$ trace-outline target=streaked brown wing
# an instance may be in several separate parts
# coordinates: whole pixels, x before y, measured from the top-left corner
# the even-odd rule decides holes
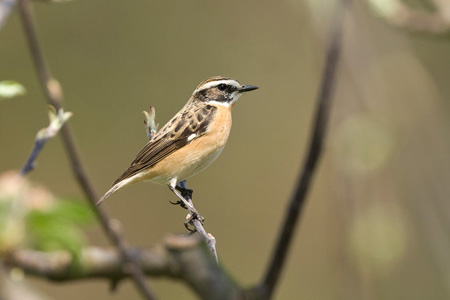
[[[144,146],[130,166],[114,183],[114,185],[123,180],[129,178],[143,170],[151,167],[172,153],[193,141],[194,139],[188,141],[188,137],[195,133],[197,138],[205,134],[210,123],[217,109],[214,107],[209,105],[198,110],[192,114],[181,114],[176,123],[172,122],[175,118],[168,122],[155,137]],[[174,126],[172,130],[167,130],[167,126]]]

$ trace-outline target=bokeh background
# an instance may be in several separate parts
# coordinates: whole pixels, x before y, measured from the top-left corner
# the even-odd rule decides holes
[[[257,282],[265,269],[287,203],[295,184],[308,139],[327,41],[327,36],[336,1],[315,0],[303,1],[158,1],[79,0],[57,5],[35,3],[40,36],[51,70],[64,88],[65,109],[74,113],[70,123],[89,173],[99,193],[105,192],[146,142],[142,111],[154,105],[160,127],[183,106],[198,83],[213,75],[229,76],[261,88],[241,98],[233,113],[233,129],[227,146],[219,159],[208,170],[189,180],[188,185],[195,190],[195,205],[206,219],[206,229],[215,236],[221,265],[245,287]],[[450,186],[449,101],[450,89],[450,41],[448,35],[417,34],[389,26],[372,12],[364,1],[356,1],[346,22],[343,48],[326,147],[275,299],[450,299]],[[0,80],[11,79],[21,82],[27,89],[27,95],[0,103],[1,171],[20,168],[29,154],[37,130],[47,125],[46,103],[36,77],[18,15],[14,14],[0,32]],[[132,245],[152,246],[168,233],[183,232],[184,211],[167,203],[174,198],[166,187],[150,184],[138,184],[114,195],[104,204],[111,215],[121,221],[124,234]],[[30,179],[51,189],[56,196],[85,200],[73,177],[61,142],[57,137],[47,144]],[[56,284],[39,279],[27,278],[38,289],[55,299],[140,299],[132,284],[124,281],[113,295],[109,292],[108,281],[94,280]],[[149,280],[161,299],[197,299],[183,284],[163,278],[153,278]],[[87,232],[92,245],[109,246],[101,231],[95,224]],[[415,8],[431,8],[419,1],[409,1]]]

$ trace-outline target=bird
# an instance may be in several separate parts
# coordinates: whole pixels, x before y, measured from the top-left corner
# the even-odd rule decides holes
[[[198,85],[187,102],[182,109],[153,136],[137,155],[128,168],[113,184],[111,188],[98,200],[97,206],[118,190],[135,183],[146,181],[166,185],[181,200],[180,204],[195,211],[192,205],[186,201],[176,188],[178,183],[195,175],[213,163],[221,153],[228,139],[232,123],[231,111],[234,106],[243,93],[258,89],[257,86],[240,84],[237,80],[228,77],[214,76],[203,81]]]

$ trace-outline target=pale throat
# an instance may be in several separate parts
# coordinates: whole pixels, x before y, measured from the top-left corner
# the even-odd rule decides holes
[[[232,95],[231,100],[223,102],[224,101],[217,101],[211,100],[207,102],[210,104],[220,106],[228,108],[233,107],[236,102],[241,96],[242,94],[237,91],[234,91]]]

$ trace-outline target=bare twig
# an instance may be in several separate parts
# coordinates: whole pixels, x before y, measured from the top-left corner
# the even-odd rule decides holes
[[[149,249],[132,249],[133,255],[142,267],[143,272],[149,276],[166,277],[183,281],[203,299],[227,300],[234,299],[241,289],[212,259],[199,237],[195,235],[188,236],[170,235],[165,238],[164,243]],[[26,274],[55,281],[67,281],[84,280],[92,278],[103,278],[113,280],[119,280],[130,276],[123,270],[121,256],[115,249],[104,249],[96,247],[91,247],[83,250],[79,259],[75,265],[72,255],[66,251],[43,252],[32,250],[16,250],[5,257],[5,264],[9,267],[17,267],[23,270]]]
[[[34,169],[36,159],[40,152],[42,150],[48,139],[35,139],[34,145],[31,153],[21,170],[20,173],[22,176],[26,176],[30,171]]]
[[[24,176],[31,171],[34,167],[37,157],[44,146],[49,139],[57,135],[57,134],[65,122],[72,116],[72,112],[65,112],[62,108],[57,112],[53,106],[49,105],[49,116],[50,122],[49,126],[40,130],[36,136],[34,146],[32,151],[30,155],[25,164],[21,170],[20,175]]]
[[[150,105],[149,112],[145,111],[143,111],[145,118],[144,122],[146,130],[147,137],[150,141],[156,134],[158,129],[158,124],[156,124],[156,119],[155,121],[156,115],[156,111],[154,107]]]
[[[130,273],[137,288],[146,299],[156,299],[156,297],[147,285],[144,275],[135,261],[133,257],[129,252],[125,241],[114,226],[103,208],[96,207],[97,195],[84,169],[77,150],[70,130],[68,126],[64,125],[61,129],[61,135],[75,175],[79,183],[95,211],[105,232],[110,240],[118,249],[127,268]],[[31,9],[28,0],[18,0],[20,13],[33,59],[44,92],[50,104],[54,106],[57,110],[61,108],[62,102],[62,89],[59,83],[51,76],[46,64],[39,44]]]
[[[351,4],[351,0],[342,0],[331,24],[331,40],[327,52],[325,66],[322,78],[320,89],[317,100],[316,113],[312,130],[308,153],[306,156],[296,190],[285,213],[284,222],[280,230],[277,242],[270,262],[267,271],[259,289],[265,299],[271,299],[285,262],[292,240],[294,231],[302,212],[311,181],[321,154],[329,116],[331,98],[333,93],[336,76],[335,76],[341,50],[341,42],[344,22],[346,13]]]
[[[217,264],[219,263],[216,248],[215,246],[216,242],[214,236],[206,232],[201,221],[192,214],[194,213],[188,206],[189,213],[189,217],[193,218],[189,221],[194,225],[196,231],[200,236],[205,243],[206,243],[211,254],[214,258]],[[192,193],[182,193],[182,196],[189,202],[187,203],[193,204],[192,201]],[[178,183],[179,188],[180,187],[185,191],[187,191],[186,180],[184,180]]]

